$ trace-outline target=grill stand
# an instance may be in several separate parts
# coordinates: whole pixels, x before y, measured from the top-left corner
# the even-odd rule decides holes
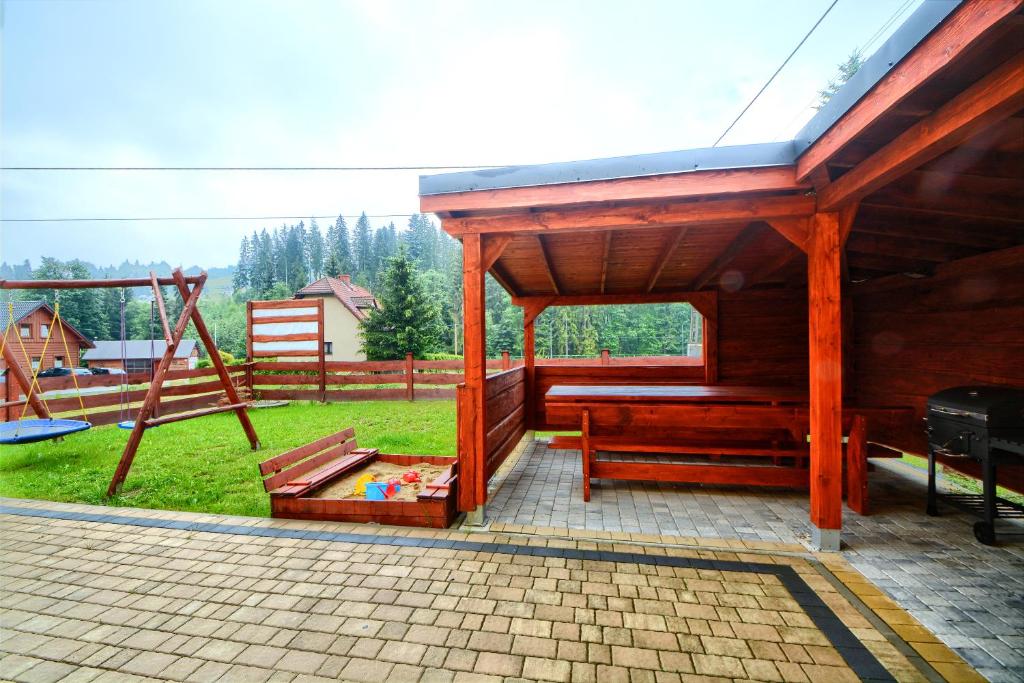
[[[994,545],[996,541],[995,522],[996,518],[1024,518],[1024,507],[997,496],[997,462],[999,458],[998,452],[990,452],[987,457],[981,459],[983,491],[982,495],[970,494],[947,494],[941,496],[943,501],[965,511],[982,517],[982,521],[976,522],[973,526],[973,532],[977,540],[985,545]],[[936,479],[936,448],[930,445],[928,461],[928,488],[926,513],[930,516],[939,516],[937,503],[940,497],[937,492]],[[955,454],[943,453],[943,455],[954,456]]]

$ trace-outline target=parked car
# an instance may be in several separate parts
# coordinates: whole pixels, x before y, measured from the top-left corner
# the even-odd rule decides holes
[[[73,369],[74,374],[81,376],[91,376],[92,374],[91,370],[87,368],[78,367]]]
[[[54,367],[40,371],[37,376],[39,378],[45,378],[66,376],[70,376],[72,372],[70,368],[62,367]]]
[[[109,368],[98,367],[94,368],[91,368],[91,373],[95,375],[126,375],[127,373],[121,368]]]

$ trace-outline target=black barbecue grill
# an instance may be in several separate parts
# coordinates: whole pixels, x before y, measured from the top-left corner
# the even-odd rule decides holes
[[[979,463],[982,475],[983,495],[949,494],[942,496],[943,500],[980,516],[984,519],[974,525],[974,535],[984,544],[995,543],[995,518],[1024,518],[1024,507],[996,496],[997,466],[1004,464],[1024,464],[1024,390],[1010,387],[966,386],[947,389],[934,394],[928,399],[926,420],[929,446],[928,515],[938,515],[936,483],[936,459],[969,458]]]

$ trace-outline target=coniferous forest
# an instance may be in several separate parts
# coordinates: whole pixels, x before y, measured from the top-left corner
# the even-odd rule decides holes
[[[462,351],[461,248],[457,241],[449,237],[425,214],[412,215],[401,229],[392,222],[374,226],[364,212],[350,224],[344,215],[323,228],[315,219],[277,227],[256,229],[240,241],[237,263],[233,270],[210,269],[211,280],[200,301],[200,308],[221,349],[237,357],[245,356],[245,304],[246,300],[291,298],[298,289],[323,276],[349,275],[353,281],[369,289],[381,302],[397,300],[384,291],[394,279],[385,277],[389,263],[400,254],[409,261],[410,273],[440,315],[440,327],[430,335],[436,346],[430,353],[459,355]],[[699,341],[694,318],[687,304],[652,304],[631,306],[557,307],[547,309],[536,321],[537,354],[541,357],[593,357],[608,348],[614,356],[683,355],[688,343]],[[92,339],[119,339],[119,289],[97,289],[63,293],[61,301],[62,314],[69,322]],[[160,263],[103,268],[79,261],[64,262],[45,257],[35,269],[28,263],[0,266],[0,277],[39,279],[138,276],[153,270],[159,275],[170,274],[171,265]],[[494,357],[507,350],[515,357],[522,354],[522,310],[512,305],[509,294],[488,275],[486,296],[488,355]],[[144,340],[150,336],[150,292],[126,290],[127,338]],[[180,297],[166,290],[169,316],[180,310]],[[53,298],[50,291],[17,292],[19,298]],[[196,338],[191,328],[185,336]],[[370,356],[382,357],[379,349]]]

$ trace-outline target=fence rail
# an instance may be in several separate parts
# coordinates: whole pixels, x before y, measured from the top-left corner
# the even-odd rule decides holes
[[[451,399],[456,398],[456,386],[464,381],[463,360],[414,360],[410,354],[406,359],[389,361],[299,361],[259,360],[227,368],[233,383],[240,388],[246,388],[253,399],[334,402],[341,401]],[[149,385],[149,373],[136,373],[128,375],[77,376],[87,419],[97,425],[114,423],[133,416]],[[206,407],[222,402],[224,396],[214,368],[168,372],[159,410],[160,415]],[[595,358],[537,359],[537,366],[567,367],[600,365],[650,367],[667,366],[700,366],[700,359],[673,356],[613,357],[605,351]],[[63,393],[73,391],[75,384],[71,376],[38,379],[39,391],[44,393],[49,409],[54,416],[81,416],[79,397]],[[0,417],[5,421],[17,420],[24,412],[27,417],[35,416],[13,382],[2,382],[0,376]],[[502,357],[487,360],[487,370],[492,373],[503,373],[523,366],[522,360],[503,352]],[[120,390],[126,385],[129,389],[125,395]]]

